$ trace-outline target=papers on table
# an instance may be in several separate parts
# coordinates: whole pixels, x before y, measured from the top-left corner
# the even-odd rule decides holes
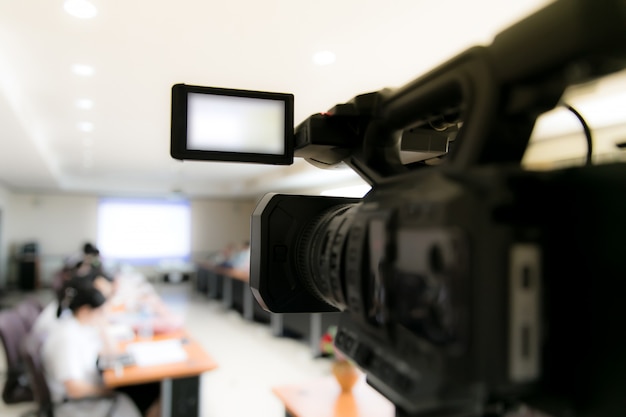
[[[126,349],[127,353],[131,354],[138,366],[151,366],[182,362],[187,361],[187,354],[182,345],[180,339],[168,339],[170,340],[138,342],[129,344]]]
[[[115,324],[111,324],[107,326],[105,331],[107,332],[108,336],[117,341],[130,341],[134,339],[135,333],[132,327],[128,325],[120,323]]]

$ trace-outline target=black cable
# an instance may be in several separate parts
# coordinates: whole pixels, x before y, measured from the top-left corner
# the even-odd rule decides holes
[[[586,139],[587,145],[586,165],[592,165],[593,144],[591,131],[587,123],[583,117],[575,108],[570,105],[566,103],[562,103],[562,105],[575,115],[580,122],[583,128]]]

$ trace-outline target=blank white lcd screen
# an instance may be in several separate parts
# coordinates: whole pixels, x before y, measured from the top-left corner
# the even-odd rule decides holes
[[[285,151],[285,105],[284,101],[279,100],[193,93],[188,93],[187,149],[205,151],[252,153],[282,155]]]

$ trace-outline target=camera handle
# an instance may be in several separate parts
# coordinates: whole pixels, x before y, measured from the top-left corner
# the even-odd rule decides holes
[[[454,144],[444,163],[452,169],[462,171],[476,165],[512,163],[519,164],[524,154],[537,117],[556,106],[567,86],[589,80],[626,68],[626,33],[623,29],[623,23],[626,19],[626,3],[618,0],[600,2],[588,0],[559,0],[497,35],[490,46],[472,48],[393,92],[379,91],[380,101],[373,109],[366,109],[371,117],[364,136],[362,149],[349,156],[345,162],[362,175],[372,185],[381,184],[386,178],[404,173],[407,169],[399,163],[399,133],[404,129],[427,125],[435,118],[456,119],[461,127]]]

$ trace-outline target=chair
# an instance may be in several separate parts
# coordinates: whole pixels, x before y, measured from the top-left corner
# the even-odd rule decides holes
[[[42,311],[43,307],[41,303],[36,299],[31,297],[24,300],[18,304],[15,308],[21,319],[25,327],[27,332],[30,332],[37,318]]]
[[[27,379],[19,351],[22,341],[28,333],[20,316],[14,309],[0,311],[0,339],[5,350],[7,367],[7,374],[5,384],[2,393],[2,399],[7,404],[13,404],[23,402],[28,402],[33,400],[33,394]]]
[[[43,340],[36,335],[28,335],[23,339],[19,349],[20,356],[24,362],[25,368],[29,378],[33,394],[33,398],[37,405],[37,410],[33,413],[37,417],[53,417],[54,413],[54,407],[43,369],[40,352]]]

